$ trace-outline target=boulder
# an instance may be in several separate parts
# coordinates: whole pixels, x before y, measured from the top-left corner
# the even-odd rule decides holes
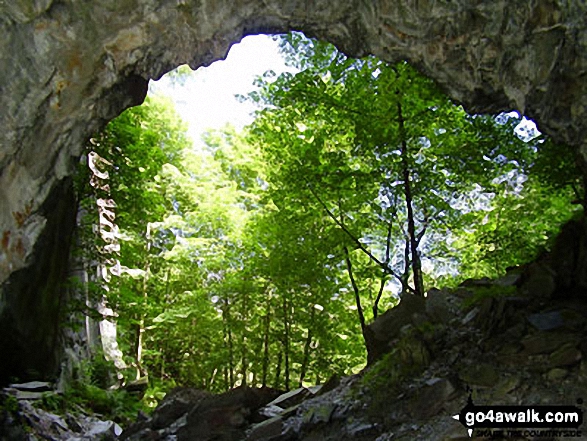
[[[549,365],[552,367],[558,367],[571,366],[580,362],[582,357],[581,353],[573,343],[567,343],[558,349],[554,352],[550,354],[549,359]]]
[[[415,391],[408,404],[408,411],[415,420],[427,420],[440,412],[444,407],[447,401],[453,397],[457,390],[450,380],[443,378],[434,377],[426,381],[424,386]]]
[[[576,345],[579,341],[579,336],[572,334],[557,332],[537,332],[526,336],[522,340],[522,344],[524,347],[524,354],[526,355],[549,354],[567,343],[572,343]]]
[[[392,341],[398,337],[402,328],[407,325],[411,324],[416,314],[424,314],[426,309],[426,302],[424,297],[420,297],[410,294],[404,294],[401,299],[398,305],[382,314],[372,323],[365,328],[365,339],[367,348],[368,356],[367,364],[370,365],[382,357],[385,353],[389,352]]]
[[[449,322],[455,315],[451,304],[450,303],[452,296],[450,296],[449,292],[443,290],[433,289],[428,291],[425,304],[425,311],[427,315],[433,322],[445,324]]]
[[[278,392],[269,388],[260,388],[238,387],[220,395],[209,396],[201,400],[188,412],[185,425],[177,430],[177,440],[182,441],[190,441],[196,439],[200,441],[216,440],[221,441],[231,441],[243,438],[247,427],[253,416],[259,409],[275,399]]]
[[[284,409],[291,407],[300,403],[308,397],[313,395],[309,388],[301,387],[285,393],[281,395],[272,401],[267,405],[272,406],[278,406]]]
[[[151,426],[154,430],[158,430],[168,426],[190,410],[202,400],[212,396],[210,393],[192,388],[184,388],[178,387],[170,391],[164,398],[154,411],[152,419]]]
[[[252,427],[251,431],[247,437],[247,441],[257,441],[273,439],[277,437],[282,434],[283,428],[283,421],[281,416],[276,416],[272,418],[257,424]]]

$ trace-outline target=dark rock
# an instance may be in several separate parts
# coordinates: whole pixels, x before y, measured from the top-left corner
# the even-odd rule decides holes
[[[587,286],[587,228],[585,219],[578,220],[572,219],[563,226],[560,233],[557,237],[550,254],[547,259],[555,274],[559,297],[567,298],[577,295],[584,298],[584,293]]]
[[[145,376],[136,380],[128,382],[124,387],[125,390],[130,393],[136,393],[141,394],[145,392],[148,387],[148,378],[149,377]]]
[[[318,392],[315,394],[319,396],[331,391],[332,390],[339,386],[341,379],[339,375],[335,374],[333,374],[322,386]]]
[[[520,385],[520,381],[519,377],[515,376],[507,376],[501,378],[492,391],[492,396],[497,399],[503,401],[503,397],[508,394],[514,390]]]
[[[551,354],[549,358],[549,365],[552,367],[570,366],[576,364],[581,361],[582,356],[581,352],[577,349],[575,345],[571,343],[567,343]]]
[[[498,382],[500,377],[499,373],[493,365],[482,363],[463,368],[459,372],[460,379],[466,384],[470,386],[486,387],[487,388],[495,386]]]
[[[273,404],[270,403],[266,406],[265,406],[258,411],[259,415],[260,415],[266,418],[273,418],[273,417],[281,415],[284,410],[283,408]]]
[[[476,318],[480,311],[478,307],[476,307],[470,310],[467,314],[461,321],[462,324],[465,325],[469,323]]]
[[[452,398],[456,394],[456,389],[449,379],[437,378],[432,378],[426,382],[424,386],[417,390],[411,399],[408,405],[408,410],[411,416],[416,420],[425,420],[429,419],[440,412],[446,404],[446,401]]]
[[[559,328],[564,325],[564,321],[560,311],[553,311],[551,312],[541,313],[529,315],[527,319],[535,328],[541,331],[547,331]]]
[[[540,262],[529,264],[523,275],[520,290],[522,294],[534,298],[549,299],[554,293],[556,289],[555,273],[547,264]]]
[[[547,379],[554,382],[559,381],[563,379],[568,376],[569,373],[568,370],[560,368],[552,368],[546,375]]]
[[[546,354],[550,353],[561,347],[563,344],[571,343],[576,345],[579,341],[579,337],[574,334],[569,334],[557,332],[536,332],[538,333],[531,334],[522,339],[522,344],[524,347],[524,355]]]
[[[460,284],[459,286],[464,287],[488,287],[493,285],[493,281],[489,278],[487,277],[483,277],[479,279],[467,279]]]
[[[176,388],[171,390],[153,412],[152,427],[155,431],[161,429],[170,425],[179,418],[186,413],[204,399],[211,397],[209,392],[199,390],[191,388]]]
[[[449,302],[450,297],[447,291],[435,289],[428,291],[425,306],[426,315],[434,322],[446,324],[454,317],[454,313],[451,309]]]
[[[99,421],[93,424],[92,424],[89,430],[85,431],[82,436],[78,437],[70,438],[70,441],[113,441],[117,440],[119,435],[122,433],[122,429],[115,423],[111,421]]]
[[[21,251],[15,252],[14,247],[30,247],[27,254],[38,259],[37,264],[24,268],[21,262],[17,266],[21,271],[11,271],[10,277],[0,288],[0,353],[4,361],[0,363],[0,385],[6,385],[12,376],[23,380],[54,379],[61,362],[62,349],[59,345],[61,329],[63,286],[68,276],[69,249],[75,225],[76,213],[73,185],[71,178],[55,180],[52,191],[44,196],[44,201],[35,210],[34,214],[28,210],[21,231],[25,236],[21,238],[21,243],[13,234],[6,248],[3,248],[4,242],[0,243],[0,274],[5,268],[6,258],[20,254]],[[34,239],[25,237],[34,234]],[[4,193],[0,190],[0,200]],[[8,206],[1,204],[7,210]]]
[[[131,434],[125,430],[122,435],[119,439],[126,441],[160,441],[162,440],[161,436],[158,432],[151,429],[152,428],[142,428],[136,432]]]
[[[40,400],[45,395],[51,395],[50,393],[44,392],[33,392],[17,390],[13,390],[15,395],[18,400]]]
[[[121,441],[131,440],[133,441],[154,439],[153,436],[157,433],[151,427],[151,419],[137,421],[122,431],[123,432],[120,437]],[[146,435],[151,434],[153,435]]]
[[[425,314],[425,298],[416,296],[409,294],[404,294],[401,299],[398,305],[378,317],[374,322],[367,326],[365,334],[365,339],[367,348],[368,356],[367,364],[370,365],[390,350],[390,343],[399,336],[402,328],[407,325],[411,324],[415,314]]]
[[[281,414],[282,419],[285,420],[290,417],[296,414],[298,410],[301,406],[304,403],[301,403],[287,408],[282,411]]]
[[[493,285],[504,287],[517,286],[521,280],[522,276],[521,272],[517,270],[507,272],[507,274],[493,281]]]
[[[350,436],[354,438],[359,437],[369,437],[371,438],[379,434],[379,429],[377,426],[377,424],[365,422],[359,420],[357,421],[352,421],[347,424],[345,430]]]
[[[309,407],[303,414],[302,419],[302,423],[306,425],[314,425],[328,423],[337,407],[337,403],[327,402],[323,402],[315,406]]]
[[[278,392],[269,388],[262,388],[258,389],[246,387],[238,387],[223,394],[206,397],[199,401],[187,414],[186,424],[177,431],[178,441],[190,441],[196,439],[200,441],[213,440],[231,441],[243,438],[246,428],[254,414],[261,408],[273,400]]]

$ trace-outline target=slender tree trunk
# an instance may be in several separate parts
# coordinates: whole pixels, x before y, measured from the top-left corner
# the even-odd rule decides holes
[[[405,121],[403,116],[401,103],[398,96],[397,108],[399,129],[401,144],[401,153],[404,184],[404,192],[406,200],[406,205],[408,220],[408,231],[411,253],[411,260],[414,279],[414,293],[419,296],[424,296],[423,278],[420,258],[418,250],[418,243],[415,230],[415,220],[413,208],[413,201],[411,183],[407,137],[405,127]]]
[[[247,354],[247,340],[246,325],[243,329],[243,335],[241,355],[241,378],[242,376],[241,385],[243,386],[247,386],[247,369],[248,365]],[[244,323],[247,323],[248,319],[248,293],[246,291],[242,293],[242,308],[241,317]]]
[[[409,285],[409,279],[411,263],[410,256],[410,241],[407,235],[405,239],[404,252],[404,269],[401,278],[402,288],[402,292],[408,292],[413,290]]]
[[[310,321],[308,329],[308,333],[304,345],[304,350],[301,368],[300,372],[299,387],[302,387],[309,363],[309,358],[312,339],[312,327],[314,326],[314,322],[315,308],[311,307],[310,317]]]
[[[234,378],[234,355],[233,346],[232,333],[229,325],[227,332],[228,339],[229,359],[229,374],[230,388],[232,388],[233,387],[235,383]]]
[[[283,297],[283,304],[284,326],[284,345],[283,343],[284,351],[284,372],[285,390],[289,392],[290,374],[289,366],[290,356],[290,344],[289,340],[290,336],[289,309],[289,303],[287,298],[289,293],[286,293]]]
[[[387,278],[387,271],[382,271],[379,290],[375,300],[373,304],[373,320],[377,319],[378,313],[378,309],[379,303],[381,299]],[[388,225],[387,235],[386,240],[385,264],[389,265],[391,250],[392,222],[390,221]]]
[[[227,390],[231,389],[230,388],[229,385],[228,372],[228,368],[224,366],[223,371],[224,389]]]
[[[360,296],[360,292],[352,271],[352,263],[350,259],[350,255],[347,246],[344,247],[345,258],[347,269],[348,274],[353,288],[357,310],[363,336],[365,337],[365,333],[366,325],[363,310],[361,303]]]
[[[230,320],[229,305],[228,300],[224,299],[224,307],[222,310],[223,328],[225,343],[228,350],[228,361],[229,363],[227,375],[229,384],[227,389],[233,388],[234,384],[234,360],[233,347],[232,334],[230,326]]]
[[[274,387],[275,389],[279,389],[280,385],[281,369],[282,359],[282,351],[279,351],[278,354],[277,360],[275,377],[274,382]]]
[[[263,349],[262,372],[262,385],[263,387],[267,386],[267,382],[269,359],[269,343],[270,321],[270,302],[268,302],[267,308],[267,312],[264,319],[265,323],[264,332]]]
[[[246,349],[246,337],[243,337],[243,341],[241,355],[241,378],[242,376],[241,385],[243,386],[247,386],[247,365],[248,365]]]
[[[218,368],[215,368],[213,371],[211,376],[208,382],[207,389],[209,390],[214,382],[217,374],[218,372]]]

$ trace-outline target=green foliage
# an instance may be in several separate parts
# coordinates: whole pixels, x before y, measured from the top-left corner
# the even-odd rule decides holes
[[[130,394],[123,390],[105,390],[94,385],[82,382],[76,381],[62,394],[48,393],[44,394],[41,399],[40,406],[47,411],[60,414],[71,413],[75,414],[81,411],[94,413],[120,424],[126,425],[134,421],[138,412],[145,409],[141,402],[137,397]]]
[[[76,379],[69,384],[63,394],[52,392],[44,393],[39,404],[45,410],[59,414],[72,413],[77,413],[81,411],[95,413],[121,424],[125,425],[134,421],[139,410],[143,411],[150,409],[146,402],[136,395],[127,392],[123,389],[111,388],[116,370],[112,362],[106,360],[102,351],[96,349],[91,359],[83,360],[80,364]]]
[[[253,124],[252,132],[274,170],[269,179],[277,189],[271,192],[273,201],[280,210],[290,210],[290,222],[305,223],[314,212],[314,223],[321,216],[325,224],[334,223],[349,234],[337,237],[340,244],[353,247],[354,255],[366,253],[357,246],[357,239],[375,256],[356,269],[357,273],[365,272],[373,286],[359,285],[361,292],[376,290],[377,281],[367,275],[382,268],[402,290],[410,289],[405,281],[415,269],[414,254],[426,263],[424,278],[425,284],[444,283],[455,284],[468,277],[495,276],[503,273],[506,267],[530,260],[544,249],[560,224],[573,215],[571,200],[580,196],[579,173],[568,150],[542,137],[523,139],[515,133],[524,121],[511,115],[489,116],[472,116],[453,104],[431,82],[405,63],[389,65],[371,57],[360,60],[348,59],[331,46],[294,34],[283,38],[282,44],[290,62],[302,70],[298,75],[285,74],[272,81],[261,81],[262,90],[251,95],[251,99],[266,105]],[[415,236],[418,252],[406,252],[408,241]],[[414,211],[414,234],[409,231],[410,213],[406,206]],[[385,250],[391,246],[391,258],[385,259]],[[407,182],[411,188],[410,200],[406,199]],[[325,210],[330,210],[332,219],[326,219]],[[547,213],[538,219],[535,213]]]
[[[499,275],[509,266],[525,262],[547,247],[558,226],[573,214],[572,199],[582,198],[580,181],[571,156],[544,138],[522,139],[514,134],[522,121],[512,116],[472,116],[454,104],[432,83],[405,62],[390,65],[371,57],[354,61],[330,46],[293,33],[280,41],[289,63],[301,70],[276,77],[270,73],[257,80],[258,90],[248,96],[262,107],[252,125],[240,133],[230,127],[207,134],[204,149],[193,150],[180,120],[168,102],[153,96],[143,106],[127,110],[94,138],[92,148],[111,164],[109,171],[110,196],[116,203],[116,222],[120,231],[122,276],[111,280],[107,293],[102,282],[88,286],[98,300],[103,294],[116,312],[120,346],[133,372],[124,373],[127,378],[149,374],[150,384],[143,402],[153,408],[167,389],[180,384],[219,392],[242,383],[288,388],[321,381],[336,373],[355,373],[366,363],[361,327],[397,302],[397,292],[416,291],[417,272],[422,269],[424,286],[441,283],[453,285],[466,278]],[[423,328],[405,336],[383,362],[368,370],[365,382],[384,388],[395,388],[405,377],[426,367],[429,352],[418,338],[436,331]],[[96,222],[95,191],[86,184],[88,176],[80,177],[77,187],[82,206],[87,210],[84,243],[99,243],[90,228]],[[99,407],[114,408],[125,400],[103,394],[90,385],[74,392],[80,402],[92,395]],[[93,385],[103,385],[109,368],[98,363],[90,369]],[[82,247],[89,261],[103,258],[98,247]],[[479,291],[471,298],[472,303],[497,293]]]
[[[83,373],[81,378],[86,379],[92,385],[104,389],[108,388],[112,383],[112,379],[116,371],[114,363],[106,359],[102,350],[96,349],[92,355],[92,359],[82,362],[82,369]]]
[[[12,414],[17,413],[19,408],[17,399],[14,395],[4,394],[0,398],[0,414],[6,412]]]

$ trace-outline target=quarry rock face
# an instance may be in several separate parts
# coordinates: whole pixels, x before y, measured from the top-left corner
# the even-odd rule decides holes
[[[473,112],[494,112],[516,109],[537,121],[541,130],[581,150],[587,165],[587,7],[583,1],[541,0],[483,1],[463,0],[442,3],[432,0],[343,0],[335,2],[323,0],[108,0],[91,3],[74,0],[0,0],[0,320],[0,355],[11,363],[3,363],[0,381],[24,369],[43,374],[53,373],[57,366],[56,348],[62,285],[66,278],[66,265],[71,234],[74,224],[74,203],[70,177],[89,137],[125,108],[143,102],[149,79],[156,79],[179,64],[188,63],[194,69],[224,57],[232,44],[249,34],[302,30],[309,36],[331,41],[352,57],[371,53],[391,62],[404,58],[436,81],[454,99]]]

